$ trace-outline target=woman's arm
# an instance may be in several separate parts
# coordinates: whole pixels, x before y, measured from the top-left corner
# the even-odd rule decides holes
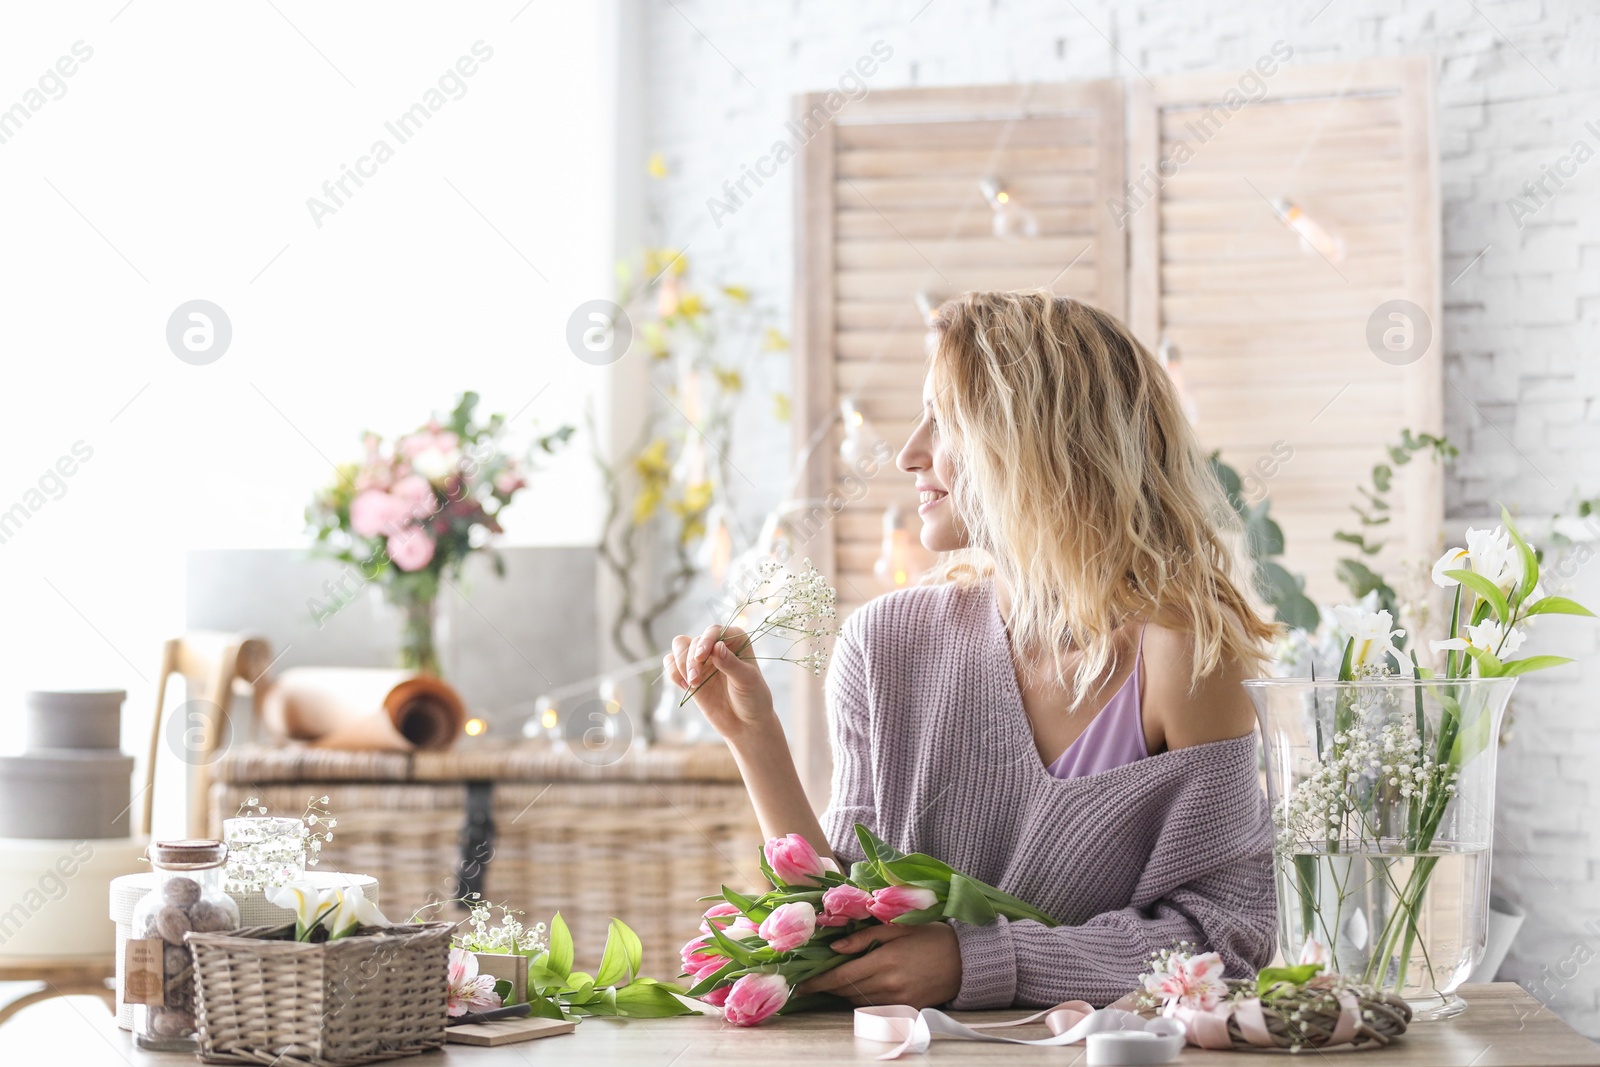
[[[769,839],[795,833],[805,838],[823,858],[832,858],[832,849],[804,791],[781,725],[774,714],[769,725],[752,731],[729,743],[755,810],[764,839]]]
[[[663,663],[666,678],[681,689],[697,689],[693,698],[710,723],[728,743],[743,777],[765,839],[794,833],[801,835],[825,858],[833,853],[803,789],[768,687],[754,659],[754,651],[742,630],[713,625],[697,638],[678,636]]]

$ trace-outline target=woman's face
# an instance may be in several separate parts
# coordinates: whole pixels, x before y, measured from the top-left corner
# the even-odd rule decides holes
[[[920,540],[924,547],[933,552],[949,551],[965,547],[967,543],[966,528],[956,513],[949,491],[955,472],[955,458],[942,443],[931,405],[932,386],[930,377],[924,381],[922,414],[909,439],[897,457],[896,464],[899,469],[913,475],[920,498],[918,512],[922,521]]]

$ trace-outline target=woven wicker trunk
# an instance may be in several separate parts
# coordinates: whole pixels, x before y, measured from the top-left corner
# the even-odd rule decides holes
[[[235,749],[218,762],[211,794],[210,826],[214,834],[248,796],[258,797],[276,813],[298,814],[310,796],[326,796],[337,823],[333,841],[324,846],[317,869],[370,874],[383,886],[383,911],[393,921],[403,921],[422,906],[477,889],[489,900],[526,913],[524,922],[547,921],[558,909],[573,931],[580,970],[596,967],[610,917],[621,918],[639,934],[644,946],[644,972],[660,979],[678,974],[678,948],[694,935],[704,906],[695,899],[724,885],[751,890],[761,885],[757,859],[760,831],[731,755],[722,745],[635,750],[610,767],[592,767],[542,742],[470,746],[448,753],[352,753],[299,748]],[[459,909],[431,909],[425,917],[455,919]]]

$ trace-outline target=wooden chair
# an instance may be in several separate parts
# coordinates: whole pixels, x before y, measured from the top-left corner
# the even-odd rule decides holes
[[[155,769],[163,731],[174,728],[167,722],[165,710],[168,679],[175,673],[184,676],[188,701],[173,713],[181,715],[181,758],[190,766],[186,823],[188,837],[208,837],[208,797],[211,780],[210,768],[230,741],[229,709],[234,695],[250,695],[258,704],[266,687],[265,674],[273,663],[267,641],[251,635],[198,631],[165,642],[157,692],[155,711],[145,768],[139,834],[149,834],[152,823]]]

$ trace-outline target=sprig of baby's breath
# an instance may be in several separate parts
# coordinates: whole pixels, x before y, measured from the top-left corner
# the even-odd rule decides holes
[[[413,923],[423,921],[424,913],[447,904],[464,904],[469,910],[469,916],[457,924],[457,930],[452,939],[454,946],[473,952],[500,954],[522,954],[535,955],[547,949],[547,926],[543,921],[527,926],[518,918],[523,912],[510,909],[506,903],[492,904],[476,893],[465,897],[433,902],[416,910],[408,921]],[[502,913],[499,923],[492,922],[495,909]]]
[[[793,663],[820,675],[826,666],[827,650],[822,641],[838,633],[835,591],[809,560],[804,559],[798,572],[782,573],[782,566],[774,560],[764,561],[758,569],[756,582],[747,592],[722,628],[723,636],[747,614],[763,613],[761,619],[748,628],[742,647],[733,650],[737,655],[762,636],[773,635],[792,639],[785,656],[759,657]],[[710,679],[710,675],[685,693],[679,706],[686,704]],[[809,650],[798,657],[787,655],[802,645],[810,645]]]

